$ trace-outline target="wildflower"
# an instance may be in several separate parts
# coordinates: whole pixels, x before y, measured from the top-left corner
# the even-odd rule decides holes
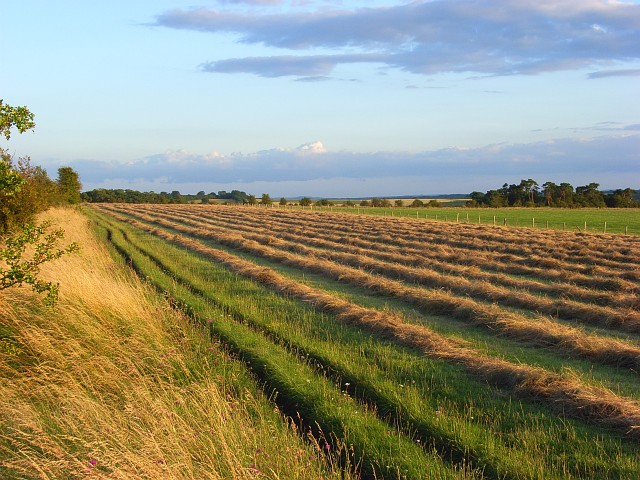
[[[97,460],[93,458],[90,458],[88,462],[89,464],[89,468],[93,468],[94,467],[97,465]]]

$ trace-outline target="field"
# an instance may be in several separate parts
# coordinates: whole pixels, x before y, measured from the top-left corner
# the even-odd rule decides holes
[[[407,207],[397,208],[347,207],[320,207],[314,206],[313,210],[318,211],[339,212],[366,215],[415,218],[434,221],[491,225],[534,228],[540,230],[560,230],[578,232],[585,232],[598,233],[625,233],[631,235],[640,235],[640,209],[587,209],[529,208],[458,208],[451,206],[446,206],[442,208],[413,208]],[[303,209],[298,206],[287,206],[286,209]]]
[[[640,237],[512,228],[480,225],[300,210],[198,205],[101,205],[86,210],[118,253],[143,277],[209,330],[212,338],[245,363],[281,412],[296,420],[301,431],[310,431],[326,452],[338,451],[338,463],[366,478],[635,478],[640,468],[640,284]]]

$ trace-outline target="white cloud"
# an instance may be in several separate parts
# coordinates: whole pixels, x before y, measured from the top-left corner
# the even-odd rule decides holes
[[[242,185],[263,185],[264,191],[279,192],[281,188],[314,184],[327,190],[313,193],[322,196],[353,194],[347,186],[351,181],[365,195],[461,192],[493,188],[505,182],[513,182],[528,178],[575,183],[593,181],[615,188],[627,187],[640,188],[640,134],[628,133],[623,135],[578,139],[566,138],[527,144],[501,144],[472,149],[452,148],[421,152],[383,152],[361,153],[328,151],[320,141],[304,144],[294,149],[273,149],[247,154],[236,153],[232,155],[208,154],[199,155],[181,151],[172,151],[154,155],[133,163],[78,161],[70,164],[79,172],[86,189],[109,185],[147,185],[154,182],[164,184],[163,190],[199,191],[212,189],[215,184],[226,190]],[[407,190],[419,177],[426,182],[424,191]],[[288,195],[311,194],[301,190],[287,191]],[[383,186],[384,192],[374,190]]]
[[[323,144],[319,140],[314,142],[308,143],[299,146],[296,150],[301,153],[306,154],[313,154],[326,153],[327,151]]]
[[[233,73],[242,72],[265,76],[327,76],[338,64],[360,62],[382,62],[390,66],[415,73],[428,75],[443,72],[472,72],[494,75],[529,74],[640,60],[640,5],[636,2],[601,0],[543,0],[534,2],[518,0],[432,0],[409,2],[401,5],[373,8],[316,10],[288,13],[233,12],[202,8],[172,10],[158,16],[155,24],[171,28],[194,30],[212,33],[236,33],[241,43],[262,45],[290,50],[288,55],[213,60],[203,64],[203,70],[208,72]],[[314,55],[317,49],[332,50],[334,54]]]

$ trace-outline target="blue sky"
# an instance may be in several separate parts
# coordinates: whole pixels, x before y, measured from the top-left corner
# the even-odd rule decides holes
[[[36,132],[13,136],[6,146],[15,155],[27,155],[54,175],[61,164],[77,169],[86,189],[105,187],[190,193],[240,189],[254,194],[344,196],[462,193],[493,188],[525,178],[582,184],[596,180],[604,188],[640,187],[640,2],[627,0],[443,0],[421,1],[221,0],[217,1],[177,0],[86,2],[37,0],[1,3],[0,98],[11,105],[27,105],[36,116]]]

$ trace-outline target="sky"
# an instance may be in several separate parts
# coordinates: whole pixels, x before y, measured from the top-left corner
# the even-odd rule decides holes
[[[529,178],[582,185],[596,181],[603,189],[640,188],[640,0],[431,0],[427,1],[359,0],[330,1],[316,0],[149,0],[96,2],[35,0],[23,1],[0,0],[0,98],[12,106],[25,105],[35,114],[36,130],[0,143],[16,156],[28,156],[55,178],[59,166],[70,166],[79,172],[84,189],[115,188],[190,193],[239,189],[256,195],[334,197],[421,195],[483,191]]]

